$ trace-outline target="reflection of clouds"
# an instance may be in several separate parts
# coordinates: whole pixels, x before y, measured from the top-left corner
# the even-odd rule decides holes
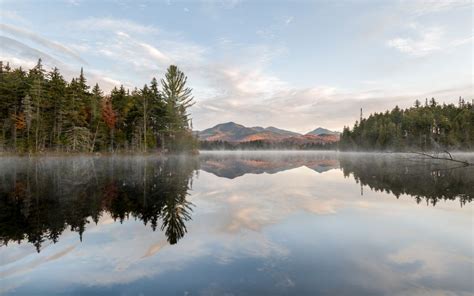
[[[273,242],[260,233],[251,231],[246,231],[238,235],[224,235],[220,241],[220,249],[215,254],[216,261],[221,264],[229,264],[241,258],[246,258],[250,257],[255,258],[266,258],[275,257],[281,258],[286,256],[290,253],[285,247],[281,246],[274,242]]]
[[[59,259],[73,251],[75,248],[75,246],[70,246],[66,248],[49,256],[45,257],[41,257],[37,259],[31,261],[24,264],[20,263],[18,265],[8,268],[8,267],[3,270],[0,270],[0,277],[5,278],[10,276],[28,272],[28,271],[32,270],[40,265]]]
[[[376,249],[372,252],[358,250],[350,258],[357,270],[351,280],[358,285],[371,286],[370,282],[377,283],[380,290],[379,294],[402,295],[471,295],[474,287],[471,281],[473,267],[473,258],[469,255],[464,255],[458,249],[456,254],[448,245],[453,242],[442,242],[435,240],[421,242],[415,238],[405,240],[391,242],[386,250]],[[392,232],[393,236],[398,235]],[[415,235],[420,236],[419,232]]]
[[[162,240],[155,244],[151,245],[142,258],[146,258],[154,255],[157,253],[164,247],[168,244],[166,240]]]
[[[263,227],[278,223],[294,213],[305,211],[316,214],[333,214],[337,213],[338,208],[347,206],[350,201],[336,198],[333,188],[343,187],[347,180],[342,179],[340,171],[329,171],[324,174],[319,174],[306,167],[300,167],[295,169],[279,172],[271,175],[267,174],[255,175],[245,175],[233,180],[222,179],[205,172],[200,175],[201,180],[194,188],[199,195],[198,204],[202,200],[208,203],[212,201],[226,205],[219,211],[223,214],[216,217],[220,222],[220,227],[223,232],[237,233],[244,230],[261,231]],[[213,194],[209,196],[205,195],[209,187],[205,184],[214,184],[218,181],[221,189],[219,194],[212,190]]]
[[[388,255],[388,259],[392,262],[399,265],[416,265],[418,268],[409,274],[410,277],[415,278],[430,276],[439,277],[448,274],[453,265],[464,264],[471,265],[471,269],[474,263],[473,258],[458,254],[441,250],[434,246],[427,245],[415,244],[398,250],[394,253]]]
[[[188,233],[177,245],[169,246],[162,231],[153,232],[140,221],[126,220],[123,224],[115,223],[108,213],[104,213],[97,224],[89,223],[83,237],[83,243],[78,244],[78,233],[65,232],[57,244],[47,246],[39,255],[29,245],[11,245],[2,248],[2,263],[0,267],[0,289],[14,289],[12,282],[19,286],[34,286],[43,276],[62,285],[106,286],[127,283],[194,268],[194,264],[204,262],[230,268],[249,258],[258,264],[256,271],[268,276],[277,289],[297,289],[304,280],[300,275],[296,276],[291,272],[300,267],[295,261],[308,258],[308,264],[320,263],[324,266],[304,266],[312,271],[327,270],[328,266],[317,256],[325,257],[341,278],[350,273],[350,279],[344,278],[344,283],[371,288],[383,288],[379,294],[394,294],[399,291],[406,295],[448,293],[455,289],[425,288],[420,282],[432,279],[450,281],[455,267],[461,267],[461,272],[472,270],[472,258],[444,251],[443,247],[431,247],[439,241],[410,246],[415,237],[410,237],[404,223],[413,226],[412,233],[421,230],[434,231],[432,227],[423,229],[415,218],[421,213],[440,213],[466,219],[465,209],[447,212],[440,205],[435,208],[413,206],[413,198],[399,200],[387,193],[367,191],[360,197],[360,187],[350,178],[344,178],[340,170],[332,170],[320,174],[305,166],[273,174],[245,175],[235,179],[220,178],[212,174],[201,171],[199,177],[195,179],[190,199],[196,206],[191,221],[187,224]],[[220,283],[203,292],[228,292]],[[298,221],[301,216],[314,219],[314,224]],[[423,215],[427,223],[440,217],[435,215]],[[350,246],[342,249],[346,254],[338,254],[337,247],[341,244]],[[345,216],[351,210],[361,216]],[[452,225],[447,225],[443,232],[451,231]],[[405,221],[404,217],[412,217],[414,221]],[[451,241],[459,242],[454,233]],[[467,230],[457,228],[453,233]],[[337,270],[342,264],[345,270]],[[393,240],[386,241],[388,234]],[[346,223],[351,222],[349,230]],[[335,245],[336,251],[330,250]]]

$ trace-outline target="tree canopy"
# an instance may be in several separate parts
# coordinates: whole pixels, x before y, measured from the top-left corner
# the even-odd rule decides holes
[[[7,63],[0,62],[0,151],[21,152],[61,151],[69,152],[120,151],[140,151],[147,152],[148,150],[187,151],[195,149],[198,145],[191,132],[192,125],[189,110],[193,103],[192,91],[187,85],[187,76],[176,66],[172,65],[168,68],[160,87],[155,77],[141,88],[127,89],[123,86],[113,88],[109,94],[105,94],[97,83],[91,88],[88,84],[83,70],[68,83],[57,68],[46,72],[40,59],[35,67],[27,71],[19,68],[12,69]]]
[[[340,150],[385,150],[398,151],[421,150],[440,150],[444,149],[465,150],[474,150],[474,105],[460,98],[457,106],[453,104],[439,104],[433,97],[430,101],[426,98],[424,106],[416,99],[414,106],[403,110],[397,106],[393,110],[382,113],[375,113],[357,123],[351,128],[345,127],[341,136],[339,146]]]

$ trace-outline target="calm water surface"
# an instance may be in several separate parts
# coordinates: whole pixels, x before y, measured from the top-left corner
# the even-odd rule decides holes
[[[453,163],[422,160],[409,155],[345,154],[314,152],[285,152],[233,153],[203,153],[198,157],[94,157],[0,158],[0,295],[261,295],[474,295],[473,219],[474,169]],[[457,157],[474,159],[471,154]]]

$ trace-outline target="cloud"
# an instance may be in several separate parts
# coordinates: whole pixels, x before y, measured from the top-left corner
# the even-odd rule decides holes
[[[132,21],[124,19],[104,18],[96,18],[93,17],[73,22],[69,25],[81,30],[94,31],[119,31],[135,33],[142,34],[155,34],[159,33],[158,27],[142,25]]]
[[[471,36],[471,37],[456,39],[451,42],[450,46],[454,47],[461,46],[467,44],[472,44],[473,42],[474,36]]]
[[[304,132],[319,126],[339,130],[345,125],[352,124],[357,118],[361,107],[368,113],[391,108],[396,104],[406,107],[425,94],[423,89],[408,91],[400,87],[389,90],[376,83],[364,84],[361,89],[343,89],[342,82],[337,86],[317,82],[297,86],[274,70],[275,61],[284,62],[289,52],[284,43],[276,42],[281,37],[278,30],[284,30],[286,25],[293,23],[297,16],[287,14],[273,19],[273,28],[254,30],[261,38],[255,43],[237,42],[225,36],[214,43],[198,43],[185,38],[181,32],[166,32],[160,27],[146,25],[127,19],[90,17],[68,23],[75,40],[68,44],[60,44],[24,30],[21,36],[35,43],[38,48],[27,43],[2,45],[2,58],[31,67],[42,54],[46,57],[45,64],[56,64],[67,77],[77,74],[79,68],[71,69],[67,58],[77,59],[79,53],[90,61],[100,61],[100,65],[85,68],[90,84],[97,82],[107,91],[114,86],[125,82],[127,87],[140,87],[154,77],[161,77],[169,64],[177,64],[187,75],[197,102],[191,111],[195,128],[203,129],[224,121],[236,121],[248,125],[272,125]],[[472,43],[472,37],[450,38],[450,27],[440,26],[425,27],[419,24],[413,24],[403,33],[398,32],[384,40],[387,47],[412,57],[423,57],[452,48]],[[241,1],[213,1],[203,4],[219,9],[237,7]],[[463,6],[465,2],[448,1],[449,4],[435,4],[431,11],[442,11]],[[455,85],[454,98],[467,94],[463,85]],[[427,11],[430,2],[418,1],[416,5],[420,11]],[[203,11],[192,8],[196,14]],[[285,73],[290,77],[298,73]],[[408,6],[408,1],[401,4]],[[371,77],[360,77],[366,80]]]
[[[11,38],[3,36],[0,36],[1,52],[0,54],[3,61],[4,60],[9,61],[13,59],[22,64],[32,65],[30,64],[32,63],[36,64],[36,61],[40,58],[46,63],[58,65],[63,65],[60,61],[48,54],[44,52],[31,47],[21,42]]]
[[[168,57],[159,50],[151,45],[146,43],[140,42],[136,43],[141,46],[150,56],[161,63],[168,63],[170,62],[170,58]]]
[[[444,31],[441,27],[435,27],[427,29],[418,29],[419,26],[413,26],[413,28],[418,30],[418,35],[419,35],[417,39],[411,38],[405,38],[399,37],[389,40],[387,43],[388,46],[396,49],[403,53],[405,53],[414,56],[425,56],[434,52],[443,49],[441,44]]]
[[[408,26],[412,33],[414,33],[416,37],[412,38],[406,37],[399,37],[391,39],[387,41],[387,46],[398,50],[403,53],[416,57],[421,57],[429,55],[435,52],[449,50],[455,47],[471,43],[472,44],[473,37],[471,36],[464,38],[450,39],[446,36],[444,28],[435,26],[433,27],[424,27],[417,23],[413,23]]]
[[[435,97],[442,101],[455,103],[459,96],[469,96],[472,92],[472,85],[460,85],[447,89],[438,89],[427,91],[420,91],[400,89],[389,91],[374,89],[355,91],[348,91],[330,86],[301,89],[284,89],[274,93],[263,99],[265,94],[235,94],[224,93],[206,101],[200,101],[192,108],[193,121],[198,130],[201,127],[206,128],[222,122],[233,121],[249,126],[264,125],[270,125],[285,128],[299,132],[305,133],[319,126],[341,131],[343,126],[351,126],[359,117],[360,108],[363,108],[364,116],[392,108],[397,105],[403,108],[412,106],[415,99],[422,99],[428,97]]]
[[[70,24],[74,29],[78,29],[80,35],[83,27],[87,30],[95,30],[101,38],[93,42],[89,42],[87,47],[79,46],[80,50],[94,59],[101,59],[113,65],[106,71],[113,73],[120,73],[125,74],[122,80],[127,80],[131,87],[136,86],[140,87],[154,77],[159,77],[170,64],[176,64],[182,68],[188,73],[191,69],[197,69],[205,62],[203,57],[207,52],[207,48],[201,46],[194,43],[183,40],[176,34],[167,33],[155,27],[144,26],[128,20],[121,20],[109,18],[105,19],[88,18],[76,21]]]
[[[16,11],[4,9],[2,6],[2,8],[0,11],[0,20],[5,21],[5,20],[9,20],[15,22],[23,24],[27,24],[28,22],[25,18],[19,15]]]
[[[80,1],[78,0],[67,0],[67,3],[74,6],[78,6],[80,5]]]
[[[420,16],[422,15],[441,12],[459,8],[466,8],[472,6],[472,0],[401,0],[400,3],[409,13]]]
[[[48,40],[49,39],[44,38],[33,32],[10,25],[4,24],[0,24],[0,30],[9,34],[13,35],[15,39],[22,38],[30,40],[39,45],[65,55],[78,61],[84,64],[87,64],[85,60],[80,57],[76,52],[65,46],[57,42]]]

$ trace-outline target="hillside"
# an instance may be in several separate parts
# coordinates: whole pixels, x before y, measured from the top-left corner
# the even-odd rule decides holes
[[[323,146],[327,144],[333,144],[339,141],[339,133],[322,128],[318,128],[304,135],[299,133],[274,127],[246,127],[243,125],[232,122],[220,124],[213,127],[196,133],[202,144],[201,147],[212,149],[226,149],[237,148],[241,149],[264,148],[287,148],[296,149],[301,148],[310,149],[316,146]]]
[[[324,135],[338,135],[341,133],[333,131],[320,127],[319,127],[314,130],[307,133],[305,134],[308,135],[317,135],[315,136]]]
[[[199,139],[202,141],[217,141],[240,142],[244,142],[260,140],[270,140],[274,141],[294,136],[301,136],[301,134],[294,132],[273,127],[269,127],[265,128],[257,126],[255,127],[248,127],[232,122],[219,124],[211,128],[198,132]]]

